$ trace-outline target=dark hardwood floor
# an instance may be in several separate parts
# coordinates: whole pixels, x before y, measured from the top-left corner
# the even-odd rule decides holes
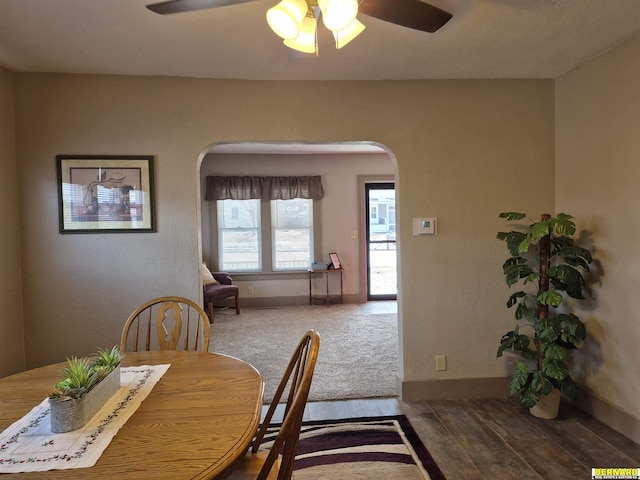
[[[606,425],[570,405],[562,404],[558,418],[554,420],[542,420],[534,417],[514,398],[470,399],[428,401],[416,403],[401,402],[395,398],[308,402],[305,413],[305,421],[405,414],[448,480],[572,480],[591,479],[591,468],[640,468],[640,445],[625,437]],[[395,302],[369,302],[360,307],[372,313],[395,311]]]
[[[640,446],[597,420],[568,405],[562,405],[558,418],[554,420],[542,420],[534,417],[514,399],[489,399],[443,400],[414,403],[401,402],[396,398],[308,402],[304,420],[320,420],[405,414],[448,480],[556,480],[591,479],[591,468],[640,468]]]

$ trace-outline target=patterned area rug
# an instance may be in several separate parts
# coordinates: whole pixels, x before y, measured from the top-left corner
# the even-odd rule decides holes
[[[445,480],[444,476],[405,416],[399,416],[337,420],[318,422],[304,422],[301,432],[298,451],[294,465],[294,476],[296,480],[376,480]]]

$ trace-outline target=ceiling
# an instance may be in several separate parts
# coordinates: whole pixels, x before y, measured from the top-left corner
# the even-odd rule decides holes
[[[359,19],[367,26],[363,34],[341,50],[334,49],[328,32],[321,27],[319,33],[319,56],[298,53],[285,47],[265,22],[265,11],[278,0],[262,0],[230,6],[170,15],[158,15],[144,7],[155,0],[0,0],[0,64],[16,72],[58,72],[133,75],[158,75],[211,78],[316,80],[498,78],[553,78],[602,53],[640,31],[640,0],[433,0],[429,2],[453,12],[454,18],[436,33],[424,33],[360,15]]]

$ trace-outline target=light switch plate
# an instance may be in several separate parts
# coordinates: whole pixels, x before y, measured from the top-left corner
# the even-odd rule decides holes
[[[437,218],[413,218],[413,236],[433,235],[437,235]]]

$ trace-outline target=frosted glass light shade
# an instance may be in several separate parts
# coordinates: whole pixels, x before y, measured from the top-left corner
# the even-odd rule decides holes
[[[336,43],[336,48],[339,49],[346,45],[358,36],[366,27],[360,22],[356,19],[347,28],[333,33]]]
[[[267,21],[269,25],[275,33],[285,40],[290,39],[295,39],[299,34],[300,26],[307,13],[308,7],[305,0],[281,0],[277,5],[269,9],[266,14]]]
[[[348,27],[356,18],[358,11],[358,0],[318,0],[318,5],[321,9],[323,22],[327,29],[334,31],[342,30]]]
[[[288,47],[305,53],[316,53],[316,34],[317,22],[315,17],[306,16],[302,22],[299,35],[294,39],[286,39],[282,42]]]

